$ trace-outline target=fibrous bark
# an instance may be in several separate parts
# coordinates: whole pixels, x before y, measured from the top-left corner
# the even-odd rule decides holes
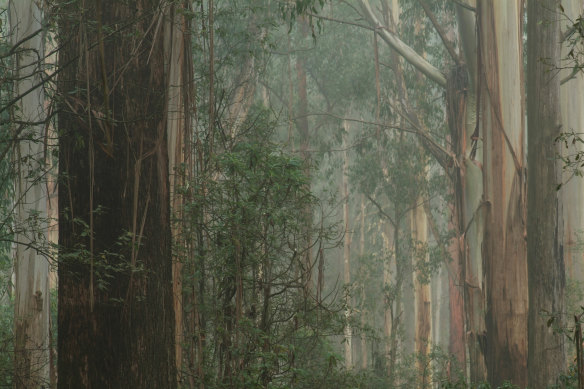
[[[169,161],[171,210],[173,222],[172,227],[173,243],[175,247],[172,264],[173,288],[173,297],[175,317],[175,352],[179,381],[183,356],[182,345],[185,340],[183,326],[183,285],[182,280],[183,264],[187,256],[191,254],[193,249],[190,239],[185,239],[184,235],[185,225],[184,204],[185,198],[181,193],[187,179],[191,178],[192,173],[191,144],[191,124],[190,107],[192,96],[192,64],[189,33],[185,34],[190,29],[189,20],[185,15],[189,8],[188,2],[173,4],[166,8],[165,23],[165,35],[164,50],[166,71],[168,75],[167,92],[167,109],[168,155]]]
[[[528,26],[527,101],[529,134],[528,141],[528,164],[529,168],[527,225],[529,290],[529,310],[528,333],[529,349],[528,364],[529,384],[530,388],[544,388],[556,383],[565,366],[563,334],[557,334],[547,322],[555,318],[554,326],[562,327],[562,320],[565,279],[563,251],[563,229],[561,193],[556,190],[561,178],[561,160],[557,158],[558,148],[555,142],[561,131],[560,96],[560,79],[553,70],[559,67],[560,51],[560,26],[556,11],[560,3],[556,0],[528,1]]]
[[[60,151],[59,156],[61,179],[59,186],[59,330],[58,349],[59,387],[114,388],[147,387],[176,388],[175,343],[171,249],[169,171],[167,140],[167,112],[168,92],[164,45],[165,36],[171,32],[164,22],[166,11],[157,0],[136,0],[128,2],[106,1],[85,3],[85,10],[76,2],[60,2],[59,40],[62,45],[59,58],[60,76],[58,87],[60,110],[58,119]]]

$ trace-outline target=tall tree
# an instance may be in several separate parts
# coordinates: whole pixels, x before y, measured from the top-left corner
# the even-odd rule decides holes
[[[464,20],[463,46],[469,77],[465,83],[454,84],[464,88],[447,86],[447,77],[398,38],[391,29],[379,29],[381,37],[420,72],[439,85],[460,94],[467,94],[474,87],[480,102],[480,126],[473,128],[467,125],[473,113],[464,110],[471,107],[472,98],[457,105],[461,126],[451,129],[462,143],[456,156],[457,162],[451,177],[454,181],[458,223],[457,234],[461,241],[460,248],[465,284],[465,303],[468,332],[473,339],[469,339],[471,366],[481,367],[484,352],[489,380],[494,385],[508,379],[519,385],[527,384],[526,366],[527,344],[524,335],[527,329],[527,280],[525,232],[525,181],[523,144],[524,140],[524,118],[521,26],[523,2],[478,1],[475,6],[460,2],[459,21]],[[446,170],[450,171],[450,154],[444,152],[422,131],[418,129],[421,141]],[[382,25],[375,16],[367,0],[361,0],[360,4],[368,21],[375,29]],[[479,23],[476,36],[472,27],[470,12],[474,12]],[[485,326],[481,325],[483,312],[481,300],[485,297],[486,301]],[[472,186],[477,179],[482,178],[483,198],[479,186]],[[482,161],[476,159],[482,149]],[[480,368],[474,376],[480,380]],[[476,62],[478,72],[472,68]]]
[[[352,356],[353,350],[353,343],[352,341],[353,333],[350,321],[351,319],[352,302],[351,295],[351,253],[352,233],[350,229],[350,202],[348,178],[349,163],[347,149],[347,139],[350,129],[349,121],[343,121],[342,148],[343,148],[342,175],[340,184],[343,201],[343,221],[344,229],[343,252],[343,262],[344,298],[345,311],[344,336],[345,366],[347,370],[353,369],[353,360]]]
[[[15,254],[14,263],[16,283],[15,288],[15,367],[14,382],[17,388],[37,388],[49,383],[49,309],[50,305],[49,282],[49,261],[42,253],[46,254],[47,230],[47,205],[45,149],[45,99],[42,84],[44,49],[44,29],[42,23],[43,13],[35,1],[10,1],[10,21],[12,33],[12,44],[15,51],[14,69],[15,77],[14,95],[19,99],[15,107],[14,120],[17,124],[14,129],[14,138],[19,140],[15,149],[15,164],[17,171],[15,190],[16,205],[15,210]]]
[[[310,178],[310,170],[311,158],[309,150],[310,142],[310,128],[308,118],[308,98],[307,85],[306,62],[306,54],[301,52],[297,54],[296,61],[297,88],[298,102],[296,116],[296,126],[300,140],[300,151],[303,157],[305,165],[305,174]],[[303,281],[305,285],[305,291],[307,294],[312,292],[313,287],[312,282],[313,260],[312,249],[313,243],[310,236],[310,229],[313,211],[308,203],[302,212],[306,221],[306,231],[305,236],[306,240],[303,244],[303,253],[304,257],[303,270]],[[303,15],[299,20],[299,27],[301,35],[305,41],[308,36],[308,22]]]
[[[177,367],[180,379],[182,356],[182,345],[184,341],[183,318],[182,274],[184,258],[192,254],[192,246],[189,239],[184,239],[185,219],[184,210],[186,198],[180,194],[185,184],[185,179],[191,178],[192,172],[191,145],[191,122],[190,107],[192,96],[192,80],[193,73],[190,46],[190,34],[182,33],[190,30],[190,19],[186,16],[189,10],[189,5],[187,1],[180,3],[174,3],[166,8],[165,23],[166,32],[164,50],[168,75],[167,92],[167,120],[171,207],[173,223],[172,235],[175,248],[173,259],[173,285],[175,320],[175,351]]]
[[[483,141],[483,178],[485,229],[483,248],[487,306],[486,315],[486,361],[489,382],[496,387],[507,380],[521,387],[527,386],[527,341],[526,337],[528,306],[527,295],[526,234],[526,179],[524,159],[524,111],[522,29],[523,1],[504,2],[493,0],[477,2],[477,10],[479,53],[478,92],[481,100],[480,113],[480,136]]]
[[[415,333],[414,338],[416,355],[420,358],[417,363],[419,375],[423,381],[419,383],[421,388],[426,388],[428,384],[426,360],[429,357],[432,346],[432,305],[431,286],[428,279],[428,274],[424,274],[424,270],[427,266],[429,259],[429,254],[427,249],[428,241],[428,234],[427,217],[424,208],[424,201],[422,195],[415,199],[416,203],[412,207],[410,218],[410,230],[413,247],[412,250],[412,266],[414,270],[413,275],[415,323]]]
[[[529,299],[528,339],[529,343],[528,370],[530,388],[543,388],[555,383],[565,366],[563,336],[554,332],[552,327],[547,324],[549,318],[543,312],[551,313],[558,321],[556,325],[561,325],[565,283],[563,245],[562,194],[556,189],[561,181],[561,160],[557,157],[558,149],[555,141],[562,131],[560,104],[560,78],[554,70],[560,67],[560,23],[557,13],[560,4],[558,0],[528,1],[528,20],[527,105],[529,134],[528,141],[528,164],[529,168],[528,187],[527,235],[528,247]]]
[[[172,31],[164,21],[168,4],[153,0],[135,0],[127,2],[108,1],[94,2],[63,1],[59,3],[60,76],[58,87],[59,105],[59,158],[61,177],[59,188],[59,330],[58,349],[59,387],[119,388],[126,387],[176,388],[173,297],[172,291],[169,168],[167,140],[168,65],[164,50],[165,37]]]
[[[580,281],[584,279],[583,253],[580,247],[581,233],[584,229],[584,210],[582,206],[584,202],[584,180],[576,174],[573,169],[565,169],[562,180],[563,185],[561,191],[563,207],[564,235],[564,258],[568,280]],[[584,110],[580,109],[584,104],[584,96],[581,92],[584,88],[584,73],[580,71],[574,73],[572,66],[563,66],[558,75],[562,81],[560,88],[560,107],[562,118],[562,132],[566,133],[579,132],[584,126]],[[570,31],[573,27],[573,23],[580,15],[584,14],[584,4],[579,0],[568,0],[561,3],[567,17],[562,26],[561,30]],[[562,157],[575,156],[584,151],[582,142],[568,142],[566,147],[562,147]],[[561,59],[570,59],[569,54],[573,47],[571,39],[563,39]],[[576,53],[576,57],[580,62],[582,53]],[[570,60],[569,65],[575,64]]]
[[[468,349],[469,377],[472,382],[484,381],[487,377],[484,354],[485,326],[485,295],[482,245],[484,237],[483,171],[482,166],[484,148],[479,145],[480,139],[477,117],[477,92],[478,86],[477,75],[478,49],[476,29],[476,13],[457,3],[456,15],[464,63],[450,72],[447,94],[448,119],[453,146],[457,161],[456,173],[453,178],[453,223],[456,234],[454,244],[460,270],[460,277],[464,286],[462,290],[464,315],[466,323],[466,348]],[[473,9],[477,6],[475,0],[470,0],[465,3]],[[456,297],[456,293],[451,293],[451,297]]]

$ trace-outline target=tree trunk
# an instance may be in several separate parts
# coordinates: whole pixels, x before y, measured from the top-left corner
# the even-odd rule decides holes
[[[353,368],[352,347],[352,330],[350,321],[351,317],[351,277],[350,262],[352,234],[349,228],[349,199],[348,176],[349,163],[346,149],[347,145],[346,139],[350,128],[348,121],[343,121],[344,132],[342,138],[343,159],[341,184],[342,188],[343,204],[343,210],[344,230],[345,232],[343,244],[343,274],[345,293],[344,299],[345,309],[344,345],[345,359],[345,367],[348,371]]]
[[[448,320],[446,316],[444,316],[445,308],[444,300],[445,300],[444,287],[446,279],[444,269],[441,265],[433,278],[431,286],[432,302],[432,334],[433,343],[438,346],[442,346],[443,344],[447,344],[447,339],[445,337],[444,324],[448,325]]]
[[[483,140],[483,153],[485,216],[485,235],[483,245],[483,260],[485,264],[487,304],[486,319],[486,361],[489,382],[494,386],[501,385],[506,379],[521,387],[527,386],[527,343],[526,338],[528,306],[527,291],[526,240],[525,209],[526,205],[524,155],[524,116],[522,28],[523,1],[477,1],[479,49],[481,61],[478,76],[479,91],[481,102],[481,136]]]
[[[136,0],[129,2],[108,1],[92,3],[84,10],[79,10],[77,3],[62,2],[60,11],[66,16],[59,23],[59,38],[62,45],[59,58],[61,72],[58,87],[60,99],[59,130],[61,182],[59,186],[59,328],[58,349],[59,387],[116,388],[145,387],[176,388],[175,343],[171,249],[169,167],[167,141],[168,76],[165,72],[164,40],[171,30],[161,22],[160,29],[150,28],[163,20],[166,13],[155,0]],[[118,30],[133,19],[132,32],[129,36],[126,29]]]
[[[369,273],[367,270],[361,286],[362,290],[361,309],[361,323],[362,329],[360,337],[361,345],[361,368],[364,370],[368,369],[369,364],[368,357],[369,353],[367,336],[364,330],[363,330],[366,326],[369,314],[366,303],[366,298],[365,283],[368,278]],[[360,261],[364,261],[365,249],[365,198],[363,194],[361,197],[360,212],[360,229],[359,252]]]
[[[564,255],[567,277],[581,285],[584,280],[584,257],[581,245],[583,237],[584,225],[584,179],[574,175],[573,169],[565,169],[562,180],[563,185],[560,193],[562,197],[564,229]],[[562,120],[562,132],[569,133],[573,131],[579,133],[584,126],[584,110],[580,108],[584,106],[584,73],[579,71],[560,87],[560,108]],[[571,27],[573,21],[584,13],[584,4],[579,0],[566,0],[561,2],[569,19],[563,29]],[[568,143],[568,148],[561,147],[564,156],[573,155],[584,151],[584,145],[579,142],[572,144]],[[572,73],[572,68],[560,70],[559,79],[566,80]],[[570,48],[567,42],[563,42],[561,58],[567,58]],[[576,301],[576,310],[579,306],[584,305],[584,301]],[[578,312],[566,312],[573,314]]]
[[[305,66],[305,54],[300,52],[296,59],[298,105],[296,113],[296,126],[300,139],[300,150],[305,166],[304,170],[306,177],[310,178],[311,161],[310,154],[308,149],[310,144],[310,135],[308,117],[308,105],[307,78]],[[305,293],[308,294],[313,292],[312,277],[312,270],[313,264],[311,231],[312,219],[312,207],[307,204],[303,210],[304,220],[304,233],[303,231],[304,240],[302,250],[302,254],[304,258],[302,273]],[[302,16],[299,21],[299,26],[303,38],[308,37],[308,23]]]
[[[418,198],[416,207],[412,209],[410,222],[411,236],[413,244],[412,263],[413,270],[414,301],[415,321],[414,346],[415,352],[418,358],[417,363],[418,373],[421,379],[420,385],[421,389],[427,387],[429,380],[426,363],[431,350],[432,342],[432,336],[431,287],[430,283],[424,280],[428,275],[419,270],[419,265],[429,261],[429,254],[427,250],[428,241],[427,230],[427,218],[424,210],[422,198]]]
[[[559,0],[541,0],[528,3],[528,24],[527,101],[529,134],[528,143],[528,164],[529,168],[527,225],[529,289],[529,309],[528,332],[529,351],[528,364],[529,384],[531,388],[544,388],[557,383],[558,375],[564,371],[565,366],[563,334],[554,333],[553,327],[562,328],[563,303],[565,283],[565,274],[563,252],[563,228],[561,195],[556,188],[561,181],[561,160],[557,159],[558,149],[555,140],[561,133],[560,94],[560,78],[554,70],[560,67],[560,24],[557,15]],[[554,327],[547,325],[550,313],[555,319]]]
[[[387,364],[387,376],[392,377],[393,372],[396,361],[398,339],[396,331],[394,331],[394,327],[399,321],[399,312],[401,309],[401,300],[400,295],[401,291],[396,288],[396,296],[391,296],[390,292],[392,289],[391,264],[392,260],[396,258],[396,243],[395,238],[398,236],[394,227],[392,232],[391,223],[387,219],[381,222],[383,244],[384,252],[390,256],[383,261],[383,278],[384,304],[384,335],[386,339],[385,348],[385,352]],[[401,274],[396,274],[396,284]],[[396,266],[396,272],[400,269]]]
[[[483,170],[480,162],[483,158],[483,149],[480,144],[481,135],[479,131],[477,117],[477,95],[478,91],[477,68],[477,40],[475,14],[458,4],[456,10],[458,29],[466,66],[454,69],[450,75],[447,90],[447,100],[450,131],[459,168],[453,179],[454,195],[453,219],[457,233],[458,261],[461,280],[464,286],[462,290],[465,336],[465,349],[468,363],[464,368],[472,382],[481,382],[487,379],[484,344],[486,330],[485,325],[485,295],[482,247],[484,238],[485,206],[483,199]],[[471,7],[476,7],[476,1],[466,1]],[[451,290],[451,295],[456,302],[457,292]]]
[[[15,361],[14,383],[16,388],[40,388],[49,384],[49,318],[50,314],[49,271],[47,236],[47,197],[46,184],[45,125],[44,88],[40,86],[44,62],[44,32],[42,32],[42,12],[34,1],[10,1],[10,20],[13,46],[22,41],[16,52],[14,63],[15,96],[20,96],[36,85],[36,89],[20,99],[16,106],[15,119],[23,123],[15,131],[14,137],[21,139],[15,149],[15,163],[17,171],[15,190],[15,255],[14,259],[15,279],[15,310],[14,314],[15,348]],[[25,123],[40,123],[35,125]]]
[[[234,139],[238,134],[240,127],[246,120],[250,107],[254,101],[254,97],[257,82],[256,55],[253,51],[253,46],[257,42],[251,41],[247,46],[246,50],[248,51],[242,64],[238,75],[235,80],[235,87],[230,96],[227,108],[227,116],[226,120],[227,126],[227,135]],[[248,35],[256,37],[256,41],[260,41],[264,39],[266,34],[266,29],[257,27],[257,16],[252,15],[248,22]],[[264,103],[267,107],[267,98],[264,98]]]
[[[168,152],[170,180],[171,213],[173,222],[172,227],[172,236],[175,247],[172,264],[173,290],[173,296],[175,319],[175,355],[179,382],[181,380],[182,354],[182,345],[185,340],[183,328],[183,297],[182,274],[184,261],[190,255],[193,249],[189,240],[185,240],[183,234],[184,229],[182,224],[185,219],[183,209],[184,197],[179,194],[179,190],[184,186],[185,180],[192,176],[191,146],[189,141],[191,136],[191,122],[190,113],[192,78],[192,65],[189,33],[183,35],[183,31],[190,31],[189,19],[185,17],[185,11],[189,10],[188,2],[181,4],[174,4],[167,8],[165,18],[165,35],[164,50],[166,71],[168,75],[167,94],[167,114]]]

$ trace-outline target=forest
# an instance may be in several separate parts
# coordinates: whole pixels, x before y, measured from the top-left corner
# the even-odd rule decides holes
[[[348,389],[357,388],[486,389],[584,388],[584,0],[0,0],[0,388],[173,388]]]

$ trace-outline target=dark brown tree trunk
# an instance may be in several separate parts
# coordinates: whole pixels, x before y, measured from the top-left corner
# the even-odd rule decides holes
[[[565,280],[563,250],[563,225],[560,195],[556,188],[561,181],[561,167],[555,140],[561,134],[560,93],[560,78],[555,70],[560,67],[560,20],[557,14],[559,0],[528,1],[528,26],[527,101],[529,134],[528,143],[528,164],[529,168],[528,187],[528,206],[527,221],[529,292],[528,340],[529,344],[528,364],[529,388],[544,388],[555,383],[565,367],[563,335],[552,331],[555,326],[562,326],[563,303]],[[552,314],[555,319],[553,327],[546,324]]]
[[[62,2],[59,36],[62,47],[59,58],[61,71],[58,88],[60,101],[59,132],[61,181],[59,187],[59,277],[58,350],[59,388],[176,388],[174,322],[172,287],[169,177],[167,148],[166,83],[163,41],[167,30],[159,22],[165,13],[156,0],[86,2],[87,9],[79,9],[79,3]]]

